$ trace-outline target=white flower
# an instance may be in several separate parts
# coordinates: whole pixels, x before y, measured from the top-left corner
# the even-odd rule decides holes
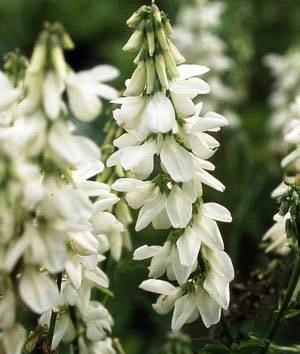
[[[149,133],[165,133],[169,131],[174,127],[175,121],[175,112],[171,102],[162,92],[157,92],[152,96],[146,98],[142,96],[134,97],[124,97],[113,101],[113,103],[121,104],[121,108],[114,110],[114,117],[118,124],[129,132],[133,129],[137,131],[140,139],[145,139]]]
[[[26,340],[26,330],[20,324],[16,324],[8,330],[1,333],[0,336],[0,342],[2,342],[6,354],[21,354],[24,345]]]
[[[66,80],[66,84],[70,108],[75,117],[85,122],[93,120],[101,113],[102,107],[101,101],[99,97],[110,100],[115,99],[118,95],[117,91],[112,87],[102,83],[108,81],[115,79],[119,74],[118,70],[108,65],[101,65],[89,70],[83,71],[76,74],[72,72],[70,72]]]
[[[290,249],[288,245],[287,237],[285,229],[285,225],[286,221],[290,217],[289,213],[283,217],[278,214],[277,213],[274,217],[275,224],[263,235],[263,240],[269,242],[269,246],[266,248],[266,252],[274,252],[281,255],[285,255],[289,253]]]
[[[58,289],[56,284],[46,274],[40,273],[36,270],[27,268],[21,278],[20,283],[19,289],[22,300],[35,312],[40,314],[46,312],[50,309],[57,303],[58,299]]]
[[[21,98],[22,93],[21,89],[17,87],[15,89],[13,86],[8,77],[1,70],[0,72],[0,111],[3,111],[8,109]]]
[[[179,284],[184,284],[187,280],[190,275],[195,268],[197,264],[197,259],[195,259],[193,264],[189,265],[182,265],[179,258],[177,246],[169,241],[166,241],[163,247],[159,246],[150,246],[144,245],[137,249],[134,253],[134,260],[141,260],[146,259],[152,257],[151,263],[149,267],[149,277],[160,278],[163,274],[167,273],[168,279],[172,280],[176,279]]]

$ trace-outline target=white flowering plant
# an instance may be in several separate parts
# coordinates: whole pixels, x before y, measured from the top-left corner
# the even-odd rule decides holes
[[[288,321],[297,321],[300,303],[299,288],[300,262],[299,252],[300,204],[299,159],[300,155],[299,100],[297,90],[290,87],[295,98],[290,106],[281,102],[292,115],[284,129],[285,145],[291,148],[282,162],[285,178],[272,194],[281,204],[274,224],[262,238],[260,257],[269,263],[258,269],[250,238],[237,239],[252,222],[260,239],[260,227],[254,218],[264,206],[251,204],[262,189],[254,175],[269,167],[241,160],[236,138],[246,136],[241,129],[228,130],[223,135],[223,128],[231,126],[235,104],[241,93],[225,79],[241,65],[238,58],[230,58],[222,31],[224,3],[217,1],[194,0],[192,6],[183,6],[174,32],[167,14],[154,1],[141,7],[126,21],[131,35],[123,48],[129,57],[133,52],[135,68],[120,92],[110,84],[120,75],[120,85],[126,72],[109,65],[98,65],[88,70],[76,71],[65,52],[74,48],[74,43],[61,24],[46,22],[37,40],[29,60],[16,51],[6,55],[0,77],[0,354],[170,354],[255,354],[299,352],[299,345],[279,345],[281,330]],[[244,256],[247,269],[239,268],[239,258]],[[225,180],[224,165],[230,172],[230,181]],[[105,59],[115,55],[113,44],[111,53],[105,53]],[[241,171],[245,165],[253,167],[253,171]],[[252,159],[252,151],[242,159]],[[236,253],[238,243],[244,250]]]

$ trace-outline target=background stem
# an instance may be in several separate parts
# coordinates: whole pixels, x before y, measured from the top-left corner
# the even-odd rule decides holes
[[[300,257],[298,253],[297,256],[289,282],[286,294],[285,295],[284,299],[280,308],[276,315],[271,324],[266,335],[266,339],[270,341],[272,340],[276,332],[277,331],[281,320],[285,314],[293,294],[298,282],[300,274]],[[266,346],[267,347],[263,349],[262,354],[267,353],[270,343]]]
[[[54,333],[55,325],[57,316],[57,312],[52,310],[50,321],[48,336],[48,345],[50,349],[51,347],[52,341]],[[62,277],[62,273],[59,273],[57,276],[57,285],[60,292],[61,289]]]
[[[231,345],[234,341],[234,339],[230,329],[230,327],[227,320],[226,319],[223,312],[222,313],[221,317],[221,321],[224,331],[225,335],[229,345]]]

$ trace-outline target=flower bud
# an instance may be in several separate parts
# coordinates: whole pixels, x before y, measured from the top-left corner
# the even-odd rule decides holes
[[[144,37],[144,35],[145,21],[143,20],[139,26],[134,32],[129,39],[122,49],[125,51],[132,51],[134,52],[139,50],[142,45]]]
[[[147,94],[151,94],[154,90],[155,83],[156,79],[156,74],[155,65],[153,59],[149,58],[146,62],[146,67],[147,85],[146,83],[147,88],[146,92]]]
[[[129,81],[127,88],[124,93],[125,96],[139,96],[143,91],[145,87],[146,81],[146,74],[145,65],[144,61],[140,61],[131,78]]]
[[[133,62],[134,62],[137,66],[140,61],[144,61],[146,56],[146,50],[147,52],[146,44],[144,43],[141,48],[138,54],[134,60]]]
[[[116,216],[120,222],[126,225],[130,224],[133,220],[129,209],[127,204],[123,201],[125,200],[120,200],[116,205],[115,210]]]
[[[32,56],[30,61],[30,65],[29,67],[30,71],[35,73],[41,71],[45,65],[46,59],[46,53],[45,36],[41,36],[40,40],[38,42],[34,48]]]
[[[174,31],[172,27],[170,22],[165,14],[166,13],[163,13],[162,20],[164,30],[167,36],[168,36],[172,35]]]
[[[168,50],[168,44],[167,39],[162,23],[162,19],[160,11],[158,10],[159,11],[154,11],[154,17],[156,34],[160,45],[163,51],[164,50]]]
[[[178,77],[179,75],[176,64],[175,60],[170,50],[163,52],[163,56],[165,61],[167,71],[168,71],[173,78]]]
[[[150,56],[152,57],[155,51],[155,40],[153,24],[152,19],[148,19],[146,23],[146,31],[148,47],[148,51]]]
[[[165,64],[164,57],[160,54],[155,57],[155,65],[158,77],[161,84],[163,88],[168,88],[169,86],[166,70],[166,66]]]
[[[135,13],[134,11],[133,15],[127,20],[126,24],[131,28],[136,28],[139,24],[143,18],[146,11],[147,7],[146,5],[142,5]]]
[[[62,45],[64,49],[73,49],[75,47],[74,43],[68,33],[64,32],[62,35],[61,40]]]
[[[180,288],[176,288],[170,295],[163,295],[159,296],[156,303],[152,305],[154,310],[159,314],[163,315],[164,314],[168,313],[172,308],[173,307],[175,302],[182,294],[183,290],[179,287]]]
[[[51,57],[52,63],[58,78],[63,81],[65,80],[67,73],[67,67],[64,56],[62,48],[57,44],[56,43],[52,46],[51,51]]]
[[[174,58],[177,65],[185,62],[185,59],[180,53],[176,47],[172,42],[172,41],[168,39],[168,42],[169,48]]]

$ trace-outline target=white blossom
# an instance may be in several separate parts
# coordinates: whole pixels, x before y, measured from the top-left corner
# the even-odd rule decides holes
[[[137,232],[152,224],[154,229],[170,229],[170,233],[163,246],[143,245],[134,252],[134,260],[150,260],[149,277],[154,278],[143,281],[140,288],[160,295],[153,307],[158,313],[165,314],[173,308],[172,330],[177,331],[186,323],[194,321],[200,316],[207,327],[218,322],[220,318],[221,308],[227,309],[229,304],[229,284],[233,277],[233,269],[230,258],[224,251],[224,244],[216,221],[231,222],[230,212],[224,207],[216,203],[204,202],[202,183],[222,192],[225,188],[222,183],[209,173],[216,168],[208,159],[213,155],[219,146],[218,140],[210,134],[216,132],[228,124],[227,118],[211,111],[201,114],[202,103],[195,103],[196,96],[210,92],[208,84],[199,77],[209,71],[206,66],[183,64],[184,59],[171,41],[162,26],[162,22],[168,23],[166,15],[158,9],[156,5],[142,7],[137,13],[141,12],[143,16],[135,15],[129,20],[130,26],[133,20],[136,31],[123,49],[139,52],[134,62],[138,66],[126,84],[124,96],[112,102],[122,105],[114,111],[114,117],[118,125],[126,132],[113,141],[117,149],[107,160],[107,166],[121,166],[128,175],[112,183],[112,189],[124,194],[129,207],[139,210],[135,228]],[[143,23],[148,19],[155,22],[154,30],[156,34]],[[165,275],[169,281],[179,283],[177,287],[169,282],[159,279]],[[143,52],[147,52],[148,59],[146,61]]]

